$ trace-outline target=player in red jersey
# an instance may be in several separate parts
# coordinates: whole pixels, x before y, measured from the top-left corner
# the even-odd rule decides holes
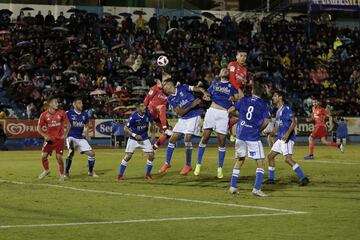
[[[308,122],[315,121],[315,125],[313,130],[310,136],[309,137],[309,155],[303,158],[306,160],[309,160],[314,158],[314,149],[315,145],[314,143],[314,139],[320,139],[322,143],[328,146],[337,147],[339,148],[342,153],[344,152],[344,148],[343,144],[338,144],[334,142],[328,142],[327,139],[327,127],[325,122],[325,118],[328,117],[330,122],[331,120],[332,122],[332,117],[328,111],[325,108],[321,107],[320,103],[317,99],[313,99],[312,118],[309,118],[305,120]]]
[[[247,52],[244,50],[237,50],[236,57],[236,61],[233,61],[228,64],[229,76],[229,81],[233,86],[235,88],[239,91],[239,95],[243,97],[243,91],[245,87],[248,82],[248,71],[246,67]],[[231,130],[234,125],[239,121],[236,117],[231,117],[230,116],[228,125],[230,130],[230,134],[232,132]],[[233,139],[232,134],[230,137],[231,141]]]
[[[64,140],[67,136],[70,126],[66,113],[62,110],[59,110],[58,107],[59,103],[57,98],[53,96],[49,97],[47,102],[48,106],[46,110],[41,114],[38,121],[37,130],[39,134],[43,136],[45,141],[42,150],[42,155],[41,159],[44,170],[37,178],[42,179],[50,174],[48,158],[52,153],[52,151],[56,151],[56,157],[59,167],[60,180],[63,181],[64,179],[64,164],[62,158],[64,146]]]
[[[162,83],[159,79],[155,79],[156,83],[153,87],[151,87],[144,101],[144,105],[147,106],[155,122],[158,127],[162,132],[162,134],[159,138],[153,145],[153,149],[156,150],[158,146],[162,145],[171,134],[171,133],[168,129],[168,124],[166,116],[166,111],[167,97],[164,93],[162,89]],[[163,80],[170,78],[170,75],[164,72],[163,75]]]

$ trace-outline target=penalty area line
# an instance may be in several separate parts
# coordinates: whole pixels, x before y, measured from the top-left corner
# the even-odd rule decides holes
[[[46,187],[53,188],[58,188],[76,191],[82,192],[97,193],[111,195],[126,196],[130,197],[143,198],[157,199],[164,200],[169,200],[181,202],[196,203],[211,205],[216,205],[220,206],[233,207],[250,209],[254,209],[270,211],[285,213],[298,214],[303,214],[307,212],[284,209],[273,208],[257,206],[247,205],[228,203],[209,201],[192,199],[180,198],[161,196],[141,194],[124,193],[118,192],[114,192],[98,190],[91,189],[77,188],[69,186],[58,185],[50,184],[44,184],[30,183],[22,182],[0,179],[0,183],[7,183],[19,185],[26,185]]]
[[[214,216],[184,217],[171,218],[147,219],[124,220],[116,221],[111,221],[89,222],[81,222],[65,223],[35,224],[13,225],[0,225],[0,229],[21,228],[29,228],[52,227],[63,227],[70,226],[93,225],[103,225],[116,224],[139,223],[155,222],[172,221],[180,221],[203,220],[222,219],[235,218],[258,217],[276,216],[287,215],[304,214],[299,212],[300,213],[269,213],[257,214],[235,215]]]

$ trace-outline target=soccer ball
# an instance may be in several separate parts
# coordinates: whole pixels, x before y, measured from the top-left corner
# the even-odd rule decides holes
[[[162,67],[166,66],[169,62],[168,58],[166,56],[162,55],[160,56],[159,56],[157,60],[157,64],[161,67]]]

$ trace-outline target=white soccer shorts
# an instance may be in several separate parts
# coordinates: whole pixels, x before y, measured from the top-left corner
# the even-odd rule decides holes
[[[245,157],[247,152],[248,157],[255,160],[263,159],[265,158],[263,146],[261,141],[245,141],[237,139],[236,138],[235,147],[235,158],[238,158]]]
[[[88,151],[92,151],[92,148],[86,139],[78,139],[70,136],[66,138],[66,144],[68,149],[71,149],[69,148],[73,147],[75,151],[75,149],[79,149],[80,153],[83,153]]]
[[[226,135],[228,130],[228,123],[229,119],[227,110],[222,110],[213,108],[209,108],[206,113],[204,119],[203,130],[207,129],[211,129],[218,133]]]
[[[200,124],[201,120],[200,116],[196,116],[188,119],[178,119],[178,121],[173,129],[173,132],[185,134],[197,135],[198,137],[200,134]]]
[[[278,139],[274,144],[270,150],[281,154],[285,156],[288,155],[292,155],[293,153],[294,141],[290,140],[287,141],[289,142],[286,142],[282,140]]]
[[[152,145],[149,139],[147,139],[143,141],[137,141],[133,139],[129,138],[127,142],[127,145],[125,151],[127,153],[132,153],[134,152],[136,148],[140,148],[146,153],[152,153],[153,151]]]

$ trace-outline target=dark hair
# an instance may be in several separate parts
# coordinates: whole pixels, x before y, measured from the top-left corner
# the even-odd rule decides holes
[[[82,97],[78,96],[76,96],[75,98],[74,96],[73,102],[75,102],[79,100],[83,101],[82,100]]]
[[[54,95],[49,95],[46,100],[49,104],[53,99],[58,99],[58,96]]]
[[[286,102],[286,93],[284,91],[280,90],[277,90],[273,93],[276,94],[280,97],[282,98],[283,102]]]

